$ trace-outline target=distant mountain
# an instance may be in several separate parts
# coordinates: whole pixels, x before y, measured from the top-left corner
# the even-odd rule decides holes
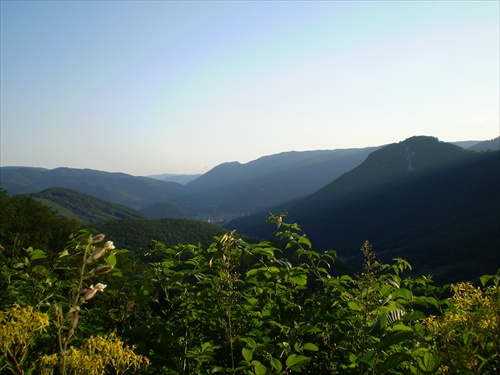
[[[482,141],[472,140],[470,141],[466,141],[448,142],[455,145],[456,145],[465,149],[468,149],[472,147],[481,142]]]
[[[371,241],[379,255],[385,262],[397,257],[408,259],[419,273],[437,273],[440,281],[454,281],[496,271],[500,266],[500,211],[500,161],[498,152],[475,153],[430,137],[413,137],[402,142],[389,145],[373,153],[359,166],[313,194],[292,204],[281,206],[279,210],[289,212],[288,221],[299,223],[318,249],[334,248],[343,259],[360,264],[359,249],[365,240]],[[228,228],[254,235],[261,235],[271,228],[263,228],[261,224],[264,214],[232,221]]]
[[[62,216],[70,218],[75,218],[83,224],[87,225],[110,220],[115,219],[144,218],[144,215],[126,206],[113,203],[96,198],[90,195],[69,189],[61,188],[49,188],[33,195],[39,201],[57,210]]]
[[[48,188],[61,187],[76,190],[108,201],[125,205],[143,211],[145,215],[156,218],[169,217],[213,218],[216,222],[228,217],[262,210],[312,193],[361,163],[377,146],[359,149],[329,150],[294,152],[289,152],[263,157],[245,164],[235,162],[221,164],[205,174],[183,185],[175,182],[168,182],[146,177],[136,177],[121,173],[113,173],[84,169],[57,168],[52,170],[23,167],[0,167],[0,185],[12,194],[35,193]]]
[[[0,172],[0,183],[2,187],[8,190],[9,194],[17,194],[36,193],[52,187],[61,187],[76,190],[104,200],[125,205],[137,209],[156,202],[174,200],[184,192],[184,186],[173,182],[166,182],[144,177],[137,177],[122,173],[112,173],[87,169],[56,168],[51,170],[38,168],[20,167],[1,167]]]
[[[345,174],[362,165],[369,155],[381,147],[369,147],[356,149],[323,150],[298,152],[293,151],[262,157],[256,160],[243,164],[236,162],[223,163],[195,179],[184,184],[163,181],[147,177],[137,177],[121,173],[113,173],[84,169],[59,168],[50,170],[39,168],[17,167],[0,167],[0,185],[11,194],[36,193],[49,188],[58,187],[76,190],[110,202],[121,204],[143,212],[147,216],[152,218],[171,217],[187,217],[201,219],[210,219],[214,222],[221,222],[230,218],[260,211],[267,211],[275,206],[306,197],[336,180]],[[367,182],[374,183],[383,177],[384,173],[396,173],[388,168],[382,174],[378,171],[365,180],[365,172],[359,173],[359,182],[353,186],[349,182],[344,189],[344,193],[352,193],[351,189],[363,187]],[[413,160],[411,151],[401,150],[403,156],[400,167],[404,170],[418,167],[419,160]],[[456,153],[464,152],[463,148],[449,144],[444,144]],[[365,164],[363,168],[371,169],[370,164]],[[342,190],[338,186],[336,195]]]
[[[491,151],[500,150],[500,137],[498,137],[491,140],[479,142],[473,146],[469,147],[470,150],[479,151]]]
[[[145,177],[157,179],[162,181],[179,183],[184,185],[191,181],[196,179],[202,175],[200,174],[160,174],[156,175],[149,175]]]
[[[214,168],[197,179],[189,182],[186,186],[190,192],[197,194],[200,198],[199,204],[214,207],[220,212],[246,213],[259,211],[312,193],[358,165],[373,151],[379,147],[369,147],[360,149],[321,150],[317,151],[287,152],[263,157],[245,164],[234,162],[224,163]]]

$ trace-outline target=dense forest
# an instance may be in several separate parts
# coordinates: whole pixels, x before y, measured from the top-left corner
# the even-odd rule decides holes
[[[312,243],[297,224],[288,224],[286,215],[271,215],[267,221],[273,233],[272,240],[255,242],[231,232],[219,232],[208,244],[197,237],[196,230],[209,231],[207,227],[187,221],[189,242],[181,244],[182,237],[173,237],[169,244],[153,241],[132,251],[117,248],[128,229],[126,224],[110,238],[60,215],[31,196],[17,195],[10,197],[4,189],[0,193],[0,236],[2,243],[0,255],[0,372],[16,374],[199,374],[218,373],[241,374],[466,374],[498,374],[500,350],[500,274],[482,276],[474,283],[464,281],[436,287],[431,276],[410,276],[411,264],[401,258],[382,263],[376,255],[380,251],[367,241],[359,249],[363,259],[358,272],[347,272],[338,266],[335,251],[315,251]]]

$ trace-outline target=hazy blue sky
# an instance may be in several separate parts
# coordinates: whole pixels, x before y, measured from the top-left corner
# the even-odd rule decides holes
[[[162,173],[202,173],[225,161],[247,162],[261,156],[287,151],[365,147],[397,142],[414,135],[431,135],[445,141],[492,139],[499,135],[499,43],[499,1],[273,1],[1,1],[1,166],[20,165],[53,168],[61,166],[123,172],[138,175]]]

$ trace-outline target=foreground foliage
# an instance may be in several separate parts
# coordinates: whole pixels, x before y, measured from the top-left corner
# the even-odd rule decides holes
[[[284,223],[284,214],[268,219],[277,226],[276,242],[247,243],[231,232],[216,238],[208,248],[198,245],[181,245],[170,247],[154,241],[149,248],[135,253],[114,249],[113,243],[84,230],[73,236],[67,247],[54,258],[39,249],[28,248],[21,254],[3,251],[0,287],[0,372],[19,374],[39,373],[52,374],[129,374],[138,373],[165,374],[199,374],[218,373],[241,374],[421,374],[450,373],[499,374],[500,302],[499,275],[481,277],[480,287],[469,283],[455,284],[442,289],[434,286],[431,277],[409,278],[407,274],[411,267],[404,259],[396,259],[390,264],[379,263],[368,241],[362,247],[364,265],[361,273],[354,275],[336,275],[335,251],[320,253],[313,250],[310,242],[297,225]]]

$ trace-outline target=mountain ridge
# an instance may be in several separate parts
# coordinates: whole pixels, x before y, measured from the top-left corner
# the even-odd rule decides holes
[[[392,144],[374,152],[361,165],[314,193],[293,203],[275,208],[274,213],[289,212],[286,220],[299,223],[316,248],[321,250],[336,249],[340,258],[360,265],[360,248],[365,240],[370,240],[384,262],[398,256],[413,262],[417,272],[439,273],[441,280],[451,281],[459,273],[471,278],[483,273],[494,273],[500,265],[499,201],[500,181],[499,151],[477,153],[443,144],[436,139],[416,137],[396,144]],[[263,213],[233,220],[226,226],[262,239],[270,231],[261,224],[268,213]],[[408,148],[416,154],[409,162],[407,157]]]

